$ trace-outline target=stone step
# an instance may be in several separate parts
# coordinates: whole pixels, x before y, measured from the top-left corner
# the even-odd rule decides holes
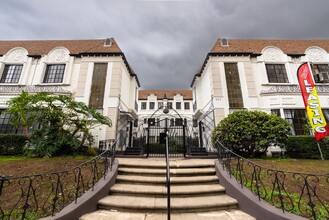
[[[256,220],[253,217],[239,210],[227,210],[229,211],[224,211],[202,212],[180,213],[172,213],[170,216],[172,220],[188,220],[186,219],[193,220]],[[79,220],[110,220],[108,219],[115,220],[167,220],[167,213],[131,213],[115,211],[105,210],[98,210],[98,211],[82,216]]]
[[[135,212],[167,212],[167,197],[158,198],[154,197],[132,196],[114,195],[110,195],[105,197],[98,202],[99,209],[116,210],[120,211]],[[234,199],[226,195],[207,195],[209,196],[189,197],[185,197],[171,198],[171,212],[185,212],[208,211],[215,211],[233,209],[237,208],[237,200]]]
[[[117,183],[125,182],[133,184],[137,183],[158,184],[165,184],[166,182],[166,177],[164,176],[151,176],[131,175],[118,175],[116,179]],[[196,176],[180,177],[174,176],[170,177],[170,182],[173,184],[189,184],[208,183],[214,183],[218,184],[218,177],[214,175],[205,176],[207,175],[203,176]]]
[[[167,196],[167,187],[164,185],[154,185],[132,184],[124,184],[116,183],[110,190],[110,194],[127,194],[131,195],[142,194],[157,196]],[[218,184],[205,184],[201,185],[171,185],[170,190],[172,196],[176,196],[185,195],[194,196],[202,194],[203,195],[216,194],[220,194],[225,192],[225,188]]]
[[[215,175],[215,169],[214,167],[208,168],[209,167],[205,168],[191,168],[177,169],[179,168],[170,169],[170,175],[178,176],[180,175],[184,176],[189,175],[194,175],[192,176],[199,175]],[[155,168],[157,169],[137,168],[123,168],[119,166],[119,174],[127,174],[146,175],[166,175],[166,169],[161,169]]]
[[[151,163],[149,159],[130,159],[120,158],[119,161],[119,166],[122,167],[133,167],[138,168],[136,167],[143,168],[166,168],[166,163],[164,159],[162,158],[156,159],[152,159]],[[194,160],[188,160],[184,159],[182,160],[172,160],[169,162],[170,166],[170,168],[197,168],[210,167],[214,167],[214,159]]]

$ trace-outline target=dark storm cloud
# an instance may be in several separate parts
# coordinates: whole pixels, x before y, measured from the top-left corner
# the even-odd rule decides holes
[[[55,1],[35,0],[26,1],[20,0],[0,0],[0,39],[96,39],[110,37],[114,37],[127,57],[130,64],[138,75],[143,89],[188,89],[193,77],[218,37],[249,39],[290,39],[329,38],[329,29],[327,24],[329,17],[328,11],[329,2],[325,0],[278,0],[274,1],[266,0],[182,0],[178,1],[140,0],[92,0],[59,0]]]

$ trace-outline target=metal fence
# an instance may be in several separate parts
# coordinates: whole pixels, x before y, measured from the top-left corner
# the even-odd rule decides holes
[[[218,159],[222,167],[229,173],[230,177],[233,176],[240,185],[249,189],[260,199],[264,199],[275,207],[280,208],[283,212],[287,211],[305,217],[315,219],[329,219],[329,174],[324,175],[318,174],[312,174],[293,172],[271,169],[258,165],[251,161],[238,155],[223,145],[217,141]]]
[[[75,167],[64,171],[47,173],[34,175],[17,177],[4,175],[0,176],[0,219],[37,219],[55,214],[72,202],[76,203],[80,196],[90,189],[94,190],[94,187],[101,178],[105,178],[109,170],[111,170],[115,157],[114,141],[111,147],[95,157]]]

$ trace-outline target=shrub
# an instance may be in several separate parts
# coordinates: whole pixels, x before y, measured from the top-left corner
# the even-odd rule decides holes
[[[285,154],[286,156],[291,158],[306,159],[321,159],[320,153],[316,142],[314,137],[312,136],[291,136],[286,140],[285,145],[286,150]],[[324,158],[329,159],[329,137],[326,137],[319,142]]]
[[[98,152],[98,148],[92,147],[90,147],[86,150],[85,155],[88,156],[97,156]]]
[[[220,122],[214,130],[212,136],[212,141],[215,146],[217,141],[221,141],[225,145],[231,147],[233,151],[234,151],[241,155],[255,157],[262,156],[270,145],[282,145],[288,136],[290,129],[290,125],[282,118],[273,114],[269,114],[259,111],[238,110],[230,114]]]
[[[84,103],[75,101],[72,97],[41,92],[34,94],[29,94],[23,91],[20,95],[11,99],[7,103],[9,108],[4,112],[11,115],[10,123],[18,128],[21,128],[25,137],[29,139],[27,146],[27,155],[41,157],[49,157],[62,155],[66,155],[79,152],[83,146],[91,146],[93,142],[92,129],[100,124],[111,126],[111,120],[96,110],[89,107]],[[34,125],[39,125],[39,129],[34,131],[29,130]]]
[[[23,148],[26,143],[27,139],[22,135],[14,134],[0,134],[0,155],[19,155],[23,154]]]

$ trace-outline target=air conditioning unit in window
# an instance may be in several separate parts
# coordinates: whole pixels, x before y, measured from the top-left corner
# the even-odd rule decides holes
[[[329,73],[327,72],[321,72],[317,75],[319,75],[319,82],[325,82],[323,83],[329,82]]]

